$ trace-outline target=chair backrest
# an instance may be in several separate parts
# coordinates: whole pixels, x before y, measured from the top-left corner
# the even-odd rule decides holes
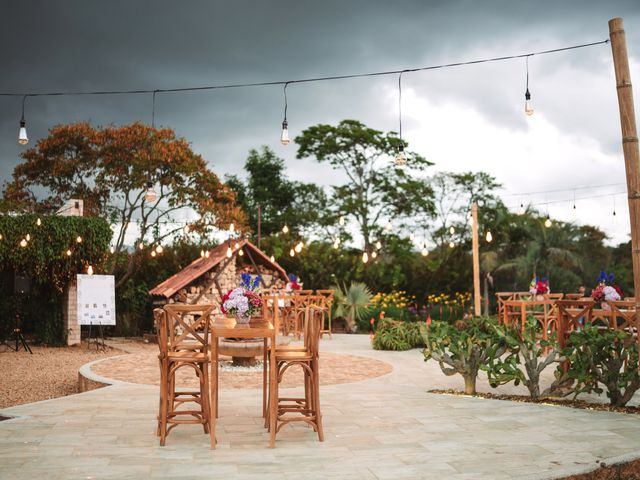
[[[635,298],[634,300],[614,301],[607,301],[611,309],[611,323],[610,327],[614,329],[627,330],[632,333],[637,331],[638,324],[637,320]]]
[[[262,295],[262,313],[263,319],[272,323],[277,332],[279,327],[280,319],[280,307],[279,303],[282,298],[277,295]]]
[[[592,319],[592,314],[595,303],[593,300],[557,300],[556,304],[558,312],[558,339],[561,347],[565,346],[566,338],[570,332],[579,329],[581,325],[581,321],[585,324],[590,324]]]
[[[313,294],[313,290],[296,290],[298,291],[294,291],[292,292],[296,295],[311,295]]]
[[[319,354],[319,341],[323,318],[323,308],[315,305],[308,305],[305,310],[305,323],[304,342],[306,349],[312,356],[317,357]]]
[[[568,300],[578,300],[584,298],[584,295],[579,293],[569,293],[565,294],[564,298]]]
[[[550,293],[546,293],[548,294],[543,294],[543,298],[546,300],[559,300],[563,299],[564,295],[563,293],[556,293],[552,294]]]
[[[208,349],[208,339],[211,319],[213,312],[214,306],[209,304],[205,305],[196,305],[170,304],[163,307],[167,317],[165,322],[166,332],[163,339],[166,343],[168,351],[198,351],[206,353]]]

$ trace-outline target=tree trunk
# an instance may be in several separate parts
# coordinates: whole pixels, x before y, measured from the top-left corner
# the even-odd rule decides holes
[[[476,394],[476,386],[477,372],[475,375],[472,373],[468,373],[463,375],[464,380],[465,384],[465,394],[474,395]]]
[[[484,316],[489,316],[489,297],[488,280],[486,274],[484,277],[484,286],[483,284],[484,290]]]

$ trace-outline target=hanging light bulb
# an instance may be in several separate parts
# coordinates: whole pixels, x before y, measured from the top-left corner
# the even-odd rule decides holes
[[[485,237],[487,242],[490,243],[492,242],[493,238],[492,234],[490,230],[488,230]]]
[[[72,254],[72,253],[71,249],[69,249],[65,252],[67,256],[71,256]]]
[[[405,167],[407,163],[407,160],[404,151],[404,146],[400,145],[398,149],[398,152],[395,158],[395,166],[398,167]]]
[[[26,237],[26,241],[30,241],[31,239],[31,237],[29,233],[27,233],[25,239]]]
[[[42,222],[40,218],[38,217],[36,221],[36,225],[39,226],[41,226]]]
[[[518,215],[523,215],[525,212],[524,206],[522,202],[521,203],[518,211]]]
[[[336,249],[340,248],[339,247],[339,241],[336,239],[333,244],[333,248]]]
[[[1,233],[0,236],[0,242],[3,238],[3,236]]]
[[[382,248],[382,244],[381,241],[378,240],[375,245],[376,249],[380,250]]]
[[[270,257],[270,261],[273,263],[275,263],[275,258],[272,254]]]
[[[229,225],[229,231],[232,235],[233,234],[235,230],[235,226],[233,222]]]
[[[424,244],[422,249],[421,251],[421,255],[424,257],[428,256],[429,252],[426,246],[426,244]]]
[[[413,233],[411,233],[409,237],[409,239],[412,243],[414,241],[415,237]]]
[[[345,224],[345,217],[341,215],[339,218],[339,225],[344,226]]]
[[[376,250],[372,251],[371,256],[372,259],[375,259],[377,256],[378,255],[376,251],[374,251]]]
[[[472,214],[470,212],[469,217],[469,222],[470,226],[473,226],[474,222],[474,219]]]
[[[76,238],[76,242],[80,244],[80,242],[81,244],[83,240],[81,236],[77,236]]]
[[[144,197],[146,202],[155,202],[157,198],[157,194],[155,190],[151,181],[147,182],[147,189]]]
[[[302,245],[299,243],[295,245],[294,249],[296,253],[301,253],[302,249]]]
[[[385,226],[385,230],[386,232],[390,232],[394,229],[393,228],[391,221],[389,220]]]
[[[291,257],[294,257],[295,256],[295,252],[293,248],[291,248],[289,253]]]
[[[367,252],[365,251],[364,250],[362,257],[362,261],[365,265],[369,260],[369,257]]]
[[[449,248],[453,248],[455,247],[455,243],[452,241],[450,241],[449,244]]]
[[[286,234],[289,232],[289,227],[285,224],[282,229],[282,231],[285,235]]]
[[[183,227],[183,231],[186,235],[187,234],[190,232],[190,228],[188,224]]]
[[[548,214],[544,223],[544,225],[546,228],[550,228],[552,226],[552,222]]]
[[[289,145],[290,141],[288,129],[287,114],[287,106],[288,108],[286,90],[289,83],[285,83],[283,91],[285,104],[284,109],[284,118],[282,124],[282,129],[280,141],[281,145]]]
[[[204,256],[205,258],[209,258],[210,256],[210,252],[208,249],[206,252],[205,250]]]
[[[18,142],[20,145],[24,145],[28,144],[28,139],[26,127],[26,123],[24,117],[24,109],[26,97],[26,94],[23,98],[22,105],[22,114],[20,122],[20,126],[19,133]]]
[[[155,250],[152,250],[150,254],[152,258],[153,257],[157,257],[155,256],[157,255]]]
[[[226,252],[226,256],[227,258],[231,258],[233,253],[230,245],[229,244]]]
[[[113,254],[115,253],[115,249],[112,245],[110,248],[110,253]]]
[[[239,247],[239,243],[237,240],[234,245],[234,249],[238,249]]]
[[[27,240],[23,238],[20,242],[20,246],[23,248],[25,248],[27,245]]]
[[[204,258],[205,254],[204,250],[201,250],[200,254],[201,258]]]
[[[244,254],[243,250],[241,249],[239,252],[239,256],[243,256]]]
[[[449,229],[449,233],[452,235],[456,234],[455,233],[455,229],[452,225]]]
[[[87,268],[87,273],[88,275],[92,275],[94,274],[94,270],[92,266],[90,264]]]
[[[531,97],[530,92],[528,86],[529,79],[528,62],[529,57],[527,55],[526,60],[526,83],[525,102],[525,106],[524,110],[526,115],[529,116],[533,115],[534,111],[534,110],[531,104]]]
[[[144,245],[142,241],[141,241],[138,246],[139,249],[142,250],[144,249]]]
[[[159,244],[156,248],[155,250],[157,254],[159,254],[163,253],[163,249],[162,245]]]

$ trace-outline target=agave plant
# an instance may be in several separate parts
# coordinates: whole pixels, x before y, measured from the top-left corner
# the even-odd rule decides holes
[[[372,296],[372,292],[366,284],[359,282],[352,282],[348,289],[345,284],[341,289],[339,286],[335,287],[335,292],[334,301],[336,306],[335,313],[336,316],[343,316],[346,320],[346,328],[348,332],[355,332],[357,329],[357,321],[363,319],[369,313]]]

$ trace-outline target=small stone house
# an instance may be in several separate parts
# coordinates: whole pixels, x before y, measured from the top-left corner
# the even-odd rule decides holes
[[[237,287],[241,281],[241,273],[245,272],[254,275],[260,274],[262,278],[262,288],[284,288],[287,281],[287,275],[285,270],[275,262],[271,261],[269,257],[256,246],[247,240],[239,240],[238,242],[224,243],[209,251],[209,256],[198,258],[182,270],[150,290],[154,304],[159,306],[169,303],[185,303],[189,304],[206,303],[212,303],[219,304],[223,295],[230,289]],[[227,257],[227,252],[229,247],[233,248],[231,257]]]

